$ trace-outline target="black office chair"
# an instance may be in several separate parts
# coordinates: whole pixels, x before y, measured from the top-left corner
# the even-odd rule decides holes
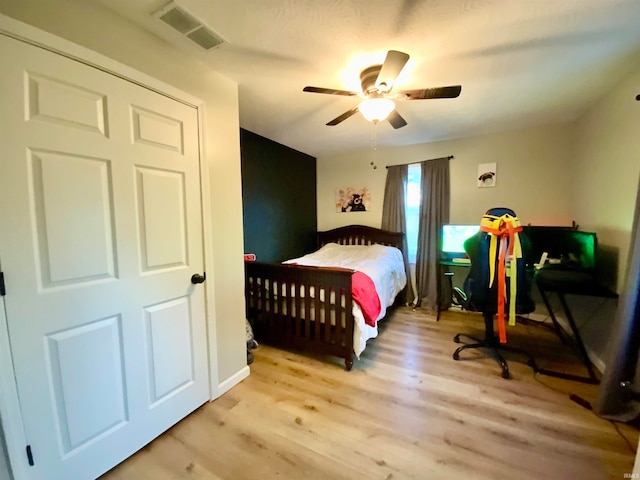
[[[534,311],[535,305],[530,295],[531,285],[525,267],[525,254],[530,247],[527,238],[521,234],[521,227],[513,210],[506,208],[494,208],[487,211],[481,223],[481,230],[475,235],[465,241],[464,248],[471,261],[470,270],[464,282],[463,309],[482,312],[485,324],[485,334],[483,340],[461,332],[454,337],[455,343],[461,343],[460,337],[464,336],[476,342],[460,346],[453,354],[453,359],[458,361],[461,352],[467,349],[484,348],[493,354],[502,369],[502,378],[510,378],[509,366],[499,350],[521,354],[527,358],[527,364],[537,371],[537,367],[532,356],[524,351],[506,344],[506,318],[511,316],[515,322],[515,314],[525,314]],[[516,270],[513,284],[507,273],[511,263],[505,261],[500,266],[501,248],[506,261],[511,250],[513,251]],[[499,337],[494,334],[494,315],[498,315]],[[504,308],[499,307],[499,291],[506,292],[503,296]],[[515,286],[515,299],[511,295]],[[515,301],[515,310],[511,307]]]

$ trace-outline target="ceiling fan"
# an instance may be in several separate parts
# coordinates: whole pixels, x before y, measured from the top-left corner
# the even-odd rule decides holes
[[[363,70],[360,74],[362,92],[357,92],[307,86],[302,91],[307,92],[346,96],[359,96],[365,98],[360,104],[337,117],[326,124],[333,127],[360,111],[366,119],[374,123],[387,119],[396,130],[408,124],[395,108],[395,101],[418,100],[444,98],[455,98],[459,96],[462,89],[461,85],[423,89],[407,90],[391,93],[395,81],[409,59],[409,54],[393,50],[389,50],[382,65],[373,65]]]

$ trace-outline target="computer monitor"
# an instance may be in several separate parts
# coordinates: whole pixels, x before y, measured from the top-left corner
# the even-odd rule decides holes
[[[464,242],[478,232],[480,228],[478,224],[447,224],[442,226],[442,246],[441,251],[443,259],[448,260],[455,258],[461,258],[466,256],[464,248]]]
[[[537,226],[525,226],[522,233],[527,236],[531,246],[531,250],[527,256],[526,261],[528,265],[537,263],[545,251],[548,258],[560,263],[548,265],[565,269],[587,271],[595,271],[597,264],[597,237],[596,233],[575,230],[569,227]]]

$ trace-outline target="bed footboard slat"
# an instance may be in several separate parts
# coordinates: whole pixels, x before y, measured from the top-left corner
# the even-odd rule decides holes
[[[314,340],[320,338],[320,333],[322,322],[324,321],[323,314],[326,309],[321,308],[321,300],[324,296],[324,291],[317,277],[317,272],[314,272],[313,289],[314,289],[313,300],[313,322],[314,334],[313,336]]]
[[[331,337],[332,329],[334,329],[334,325],[338,324],[335,317],[335,312],[334,308],[324,309],[323,328],[322,333],[324,337],[324,342],[327,343],[331,341]],[[336,298],[333,294],[333,289],[328,289],[325,293],[331,304],[335,304]]]

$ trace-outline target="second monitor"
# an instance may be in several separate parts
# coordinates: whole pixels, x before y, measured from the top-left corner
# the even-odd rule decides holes
[[[445,224],[442,229],[442,249],[441,247],[442,260],[449,261],[457,261],[454,259],[462,259],[467,257],[463,246],[465,241],[474,235],[479,231],[480,227],[478,224]]]

